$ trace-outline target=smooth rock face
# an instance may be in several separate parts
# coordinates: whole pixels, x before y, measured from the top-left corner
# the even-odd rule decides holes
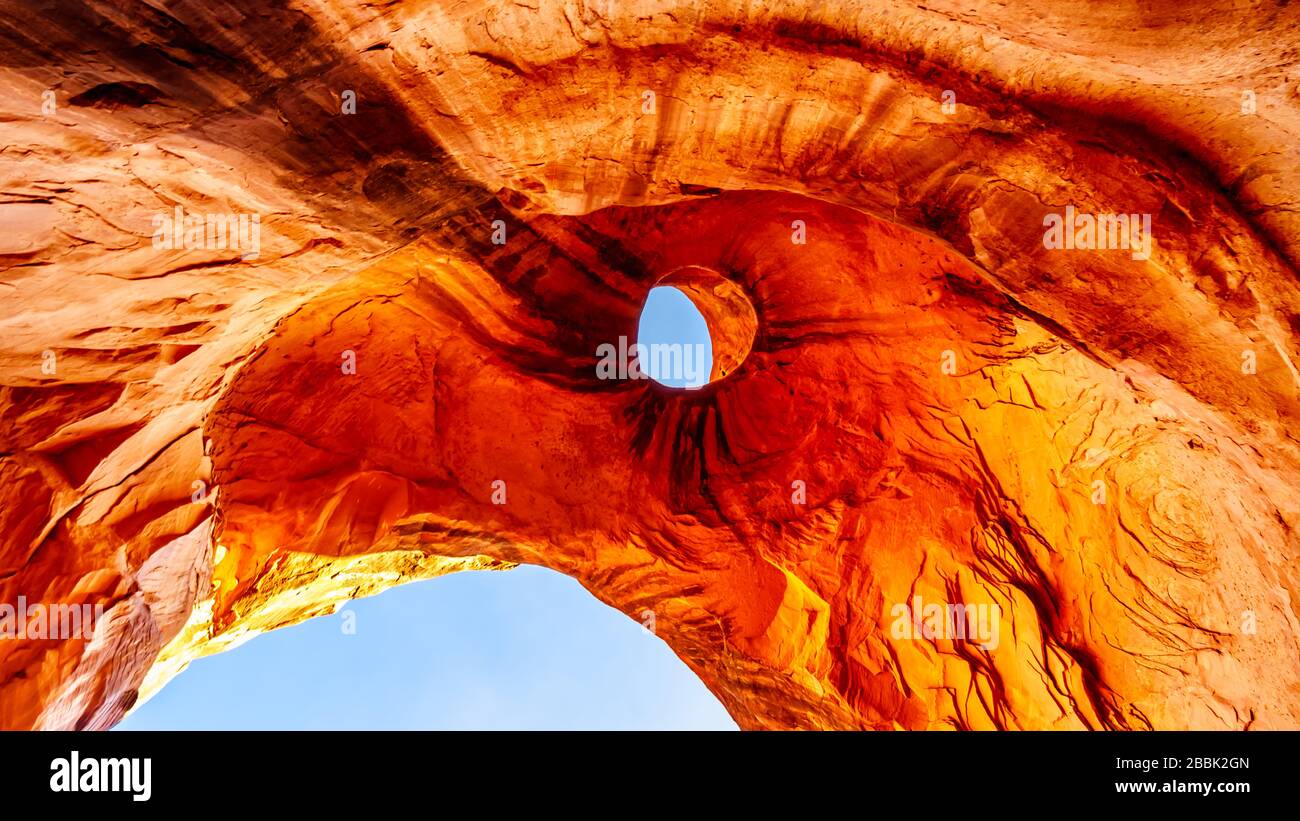
[[[1300,4],[1164,2],[1142,4],[611,0],[324,2],[3,3],[0,61],[0,634],[0,728],[108,728],[194,658],[403,582],[469,568],[552,567],[658,632],[747,728],[1300,728],[1300,286]],[[645,380],[597,379],[596,349],[634,335],[644,294],[669,273],[713,271],[729,282],[694,293],[717,339],[752,339],[752,346],[703,389],[677,392]],[[17,613],[24,604],[102,606],[89,637]]]

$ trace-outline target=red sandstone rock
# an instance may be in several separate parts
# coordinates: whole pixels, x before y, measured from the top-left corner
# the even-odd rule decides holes
[[[1284,5],[1149,4],[1094,13],[1071,4],[595,2],[360,4],[308,1],[275,10],[258,3],[60,4],[56,13],[10,2],[3,8],[0,377],[0,601],[103,605],[92,639],[0,639],[0,728],[106,728],[195,657],[402,582],[467,568],[552,567],[659,632],[746,728],[1295,728],[1300,725],[1298,347],[1300,11]],[[694,392],[595,377],[595,350],[634,332],[644,294],[666,276],[700,304],[715,339],[715,381]],[[1045,248],[1044,220],[1069,208],[1090,214],[1150,214],[1150,253]],[[257,254],[171,232],[177,207],[184,215],[256,215]],[[997,641],[924,632],[925,606],[962,603],[996,615]]]

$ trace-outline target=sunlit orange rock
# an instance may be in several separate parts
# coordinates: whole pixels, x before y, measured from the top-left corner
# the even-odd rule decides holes
[[[193,659],[403,582],[465,569],[540,564],[575,577],[598,598],[655,629],[746,728],[1300,728],[1300,425],[1299,349],[1300,9],[1260,2],[1227,14],[1202,1],[1094,9],[1067,3],[705,2],[352,3],[303,1],[283,9],[252,2],[183,2],[130,10],[111,3],[5,4],[0,232],[0,605],[102,606],[91,636],[0,638],[0,728],[108,728]],[[634,335],[646,292],[657,283],[681,287],[708,319],[716,348],[712,382],[678,392],[645,380],[596,378],[597,348]],[[1051,247],[1045,228],[1066,215],[1134,215],[1129,247]]]

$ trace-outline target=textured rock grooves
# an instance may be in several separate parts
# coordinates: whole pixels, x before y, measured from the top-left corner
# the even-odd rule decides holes
[[[1068,3],[668,2],[310,2],[58,2],[41,8],[5,0],[0,17],[0,266],[0,600],[104,604],[92,639],[0,640],[0,728],[107,728],[194,658],[413,578],[534,562],[573,576],[598,598],[655,628],[746,728],[1293,728],[1300,726],[1299,385],[1300,10],[1295,4],[1166,2],[1097,7]],[[718,272],[741,288],[755,312],[754,346],[737,369],[696,392],[594,377],[597,347],[634,333],[646,291],[667,274],[693,265]],[[1045,250],[1042,218],[1069,205],[1086,212],[1152,214],[1153,253]],[[152,217],[185,212],[260,214],[261,254],[154,248]],[[998,606],[1000,642],[898,637],[892,609],[914,599]]]

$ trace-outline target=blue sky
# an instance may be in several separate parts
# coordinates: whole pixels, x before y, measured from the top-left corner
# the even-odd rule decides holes
[[[657,287],[650,290],[639,321],[637,341],[646,344],[666,344],[701,345],[705,358],[699,369],[703,378],[693,381],[684,378],[684,374],[662,374],[657,372],[657,359],[651,358],[646,364],[648,374],[663,384],[673,387],[698,387],[707,383],[712,366],[712,348],[707,323],[686,294],[674,287]]]
[[[507,572],[468,572],[402,586],[346,606],[355,614],[355,634],[343,633],[343,615],[323,617],[264,635],[226,653],[199,659],[119,725],[120,729],[736,729],[719,702],[665,644],[627,616],[599,602],[571,578],[537,567],[526,566]],[[650,292],[638,331],[639,342],[710,343],[707,324],[687,297],[675,288],[654,288]]]
[[[346,606],[356,613],[356,634],[344,634],[342,615],[322,617],[261,636],[227,653],[199,659],[118,726],[122,730],[187,729],[736,729],[719,702],[661,640],[646,633],[638,623],[595,599],[573,579],[539,567],[525,566],[506,572],[474,571],[406,585]]]

